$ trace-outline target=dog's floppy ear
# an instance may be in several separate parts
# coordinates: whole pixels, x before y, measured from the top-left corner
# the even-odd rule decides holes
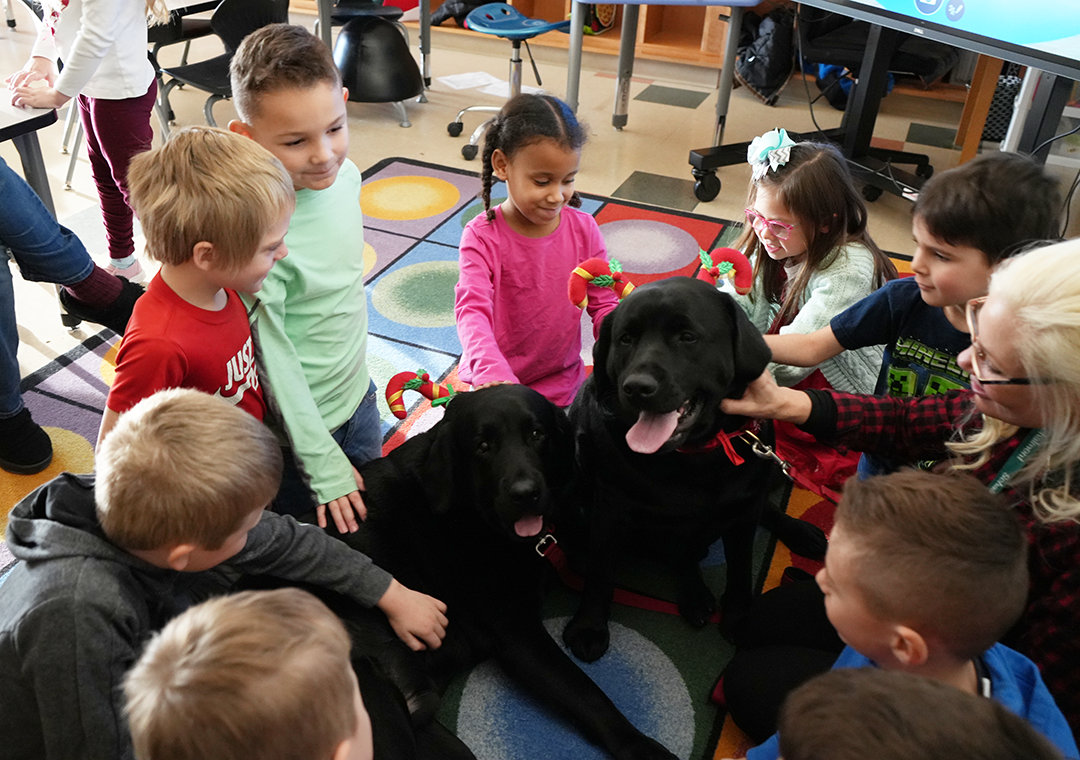
[[[602,398],[612,391],[613,380],[608,370],[608,357],[610,352],[612,336],[612,327],[616,309],[608,313],[601,322],[600,333],[593,347],[593,375],[598,398]]]
[[[455,443],[451,422],[444,417],[427,434],[432,440],[425,459],[422,463],[417,474],[431,509],[435,514],[445,514],[450,510],[457,497],[457,489],[466,477],[455,464],[454,455],[458,448]]]
[[[733,334],[734,375],[731,390],[734,397],[742,394],[748,384],[760,376],[771,360],[771,352],[760,333],[739,305],[730,295],[720,292],[724,298],[725,306],[731,319]]]

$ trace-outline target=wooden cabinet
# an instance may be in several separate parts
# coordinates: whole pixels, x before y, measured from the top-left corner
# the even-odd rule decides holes
[[[641,5],[635,57],[716,67],[721,64],[726,33],[726,22],[719,17],[723,14],[726,18],[729,9],[723,6],[685,6]],[[507,0],[527,16],[553,21],[570,18],[571,0]],[[585,51],[618,55],[623,6],[617,5],[616,26],[600,35],[585,35],[583,47]],[[569,48],[569,35],[549,32],[530,41],[531,45],[560,48]],[[438,29],[465,34],[472,34],[449,21],[442,24]],[[432,0],[432,9],[441,4],[441,0]]]

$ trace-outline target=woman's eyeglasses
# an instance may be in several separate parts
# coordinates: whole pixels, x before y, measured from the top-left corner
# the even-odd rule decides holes
[[[768,219],[752,208],[747,208],[744,210],[747,219],[754,230],[759,234],[764,234],[767,229],[770,234],[780,240],[787,240],[790,235],[791,231],[798,224],[791,224],[772,219]]]
[[[966,318],[971,340],[972,356],[972,373],[982,385],[1020,385],[1045,384],[1051,381],[1041,378],[1010,378],[988,377],[981,363],[987,359],[978,342],[978,315],[988,297],[985,296],[968,301],[966,309]]]

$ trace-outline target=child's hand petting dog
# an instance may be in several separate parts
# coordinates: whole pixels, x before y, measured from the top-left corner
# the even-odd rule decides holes
[[[438,648],[446,634],[447,618],[445,614],[447,607],[443,602],[430,596],[407,588],[394,579],[377,605],[386,615],[396,634],[415,652],[428,648]]]

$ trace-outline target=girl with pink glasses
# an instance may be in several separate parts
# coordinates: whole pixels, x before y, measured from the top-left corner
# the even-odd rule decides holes
[[[753,285],[749,295],[736,298],[762,334],[808,334],[828,325],[831,319],[898,275],[894,265],[872,240],[867,230],[867,210],[842,155],[831,145],[792,141],[783,129],[767,133],[751,142],[747,159],[753,168],[743,234],[735,245],[753,261]],[[778,384],[800,389],[819,388],[862,393],[873,392],[882,362],[882,347],[873,346],[844,352],[812,368],[773,364],[769,367]],[[854,454],[843,455],[816,444],[792,426],[779,423],[776,429],[778,449],[798,470],[823,487],[837,489],[855,469],[857,458]]]

